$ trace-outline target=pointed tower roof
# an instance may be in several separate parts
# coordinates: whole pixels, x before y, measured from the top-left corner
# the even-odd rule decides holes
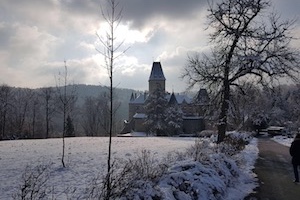
[[[161,66],[160,62],[153,62],[151,73],[149,78],[149,82],[151,80],[166,80]]]
[[[134,93],[132,92],[130,100],[130,102],[134,101],[135,99]]]
[[[168,103],[170,105],[177,105],[178,103],[178,102],[174,93],[173,91],[170,97],[170,99]]]
[[[195,98],[195,101],[198,103],[205,104],[209,102],[209,97],[206,89],[200,89]]]

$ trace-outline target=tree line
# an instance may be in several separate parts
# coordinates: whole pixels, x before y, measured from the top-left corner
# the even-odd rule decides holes
[[[63,104],[59,99],[58,88],[54,87],[48,87],[37,89],[19,88],[11,87],[7,85],[0,85],[0,136],[1,140],[8,139],[34,138],[42,138],[61,137],[63,130]],[[242,90],[237,88],[231,91],[228,115],[228,130],[254,130],[260,128],[265,128],[271,125],[278,126],[284,126],[295,132],[300,125],[300,85],[284,85],[273,87],[263,87],[248,83],[244,85]],[[106,130],[109,124],[109,96],[104,88],[99,89],[99,95],[88,95],[96,90],[97,86],[76,86],[78,91],[69,97],[73,100],[69,105],[70,110],[66,118],[66,137],[71,136],[107,136]],[[116,132],[120,131],[123,126],[123,120],[128,114],[128,100],[132,90],[122,90],[116,93],[121,94],[115,105],[120,108],[116,115],[116,125],[114,128]],[[206,117],[207,120],[217,126],[218,109],[220,105],[217,95],[211,94],[211,105]],[[182,113],[167,109],[174,114],[169,113],[168,116],[175,125],[175,130],[180,121],[180,117],[173,115],[179,115]],[[158,101],[152,101],[148,100],[147,106],[153,109],[154,103]],[[161,126],[150,126],[153,128],[162,128],[167,123],[161,123]],[[70,90],[74,87],[68,86],[66,90]],[[87,92],[87,88],[91,88],[91,92]],[[158,120],[151,120],[154,122],[161,122]],[[81,94],[84,89],[86,93]],[[152,116],[150,112],[148,116]]]
[[[300,109],[299,105],[300,101],[300,85],[279,85],[272,87],[264,87],[250,83],[243,83],[240,88],[236,88],[232,90],[229,98],[228,121],[228,130],[257,131],[268,128],[270,126],[284,126],[288,132],[293,133],[297,132],[300,125]],[[179,132],[182,126],[182,110],[175,104],[169,103],[165,97],[165,93],[158,89],[148,97],[145,104],[145,108],[147,116],[145,123],[148,127],[148,132],[154,133],[159,136],[171,136]],[[216,130],[218,125],[218,116],[221,105],[220,103],[221,99],[216,90],[210,96],[211,101],[204,114],[206,125],[206,129],[211,129]]]
[[[10,139],[41,138],[62,137],[63,131],[66,137],[75,136],[107,136],[106,130],[109,124],[109,96],[104,87],[89,86],[81,87],[78,85],[70,85],[58,87],[48,87],[36,89],[20,88],[12,87],[4,84],[0,86],[0,140]],[[123,103],[120,111],[115,113],[115,132],[118,132],[122,127],[122,120],[124,117],[127,103]],[[126,99],[130,97],[130,91],[120,89],[119,93]],[[91,95],[87,92],[83,93],[84,88],[91,88],[90,94],[95,91],[99,91],[98,95]],[[120,107],[121,103],[124,99],[121,98],[114,103]],[[62,119],[65,114],[65,120]],[[66,130],[64,132],[64,126]]]
[[[300,126],[300,110],[299,106],[300,100],[300,85],[280,85],[272,87],[264,87],[249,83],[246,83],[240,88],[233,89],[229,98],[228,121],[228,130],[243,130],[250,131],[264,129],[270,126],[284,126],[291,132],[295,132]],[[213,98],[214,100],[211,105],[210,114],[214,122],[218,121],[218,108],[220,108],[220,104],[218,98]]]

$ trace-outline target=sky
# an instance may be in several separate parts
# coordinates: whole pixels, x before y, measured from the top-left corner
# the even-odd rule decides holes
[[[102,37],[105,33],[107,26],[101,14],[101,5],[105,11],[105,0],[0,0],[0,84],[6,84],[10,86],[36,88],[56,85],[59,75],[64,72],[64,60],[68,68],[68,79],[70,83],[80,84],[103,85],[109,85],[108,73],[104,66],[104,60],[97,50],[101,51],[103,48],[100,44],[96,32]],[[183,92],[188,86],[186,81],[180,78],[187,61],[187,56],[194,52],[205,52],[210,49],[209,38],[207,29],[207,0],[125,0],[120,0],[120,6],[123,7],[122,20],[116,31],[116,42],[123,41],[122,50],[128,49],[116,62],[114,74],[114,85],[120,88],[126,88],[144,91],[148,89],[148,81],[153,61],[161,62],[166,79],[166,87],[167,91]],[[280,14],[282,19],[298,19],[293,32],[294,36],[300,36],[300,0],[272,0],[272,9]],[[300,42],[296,41],[292,45],[300,48]]]

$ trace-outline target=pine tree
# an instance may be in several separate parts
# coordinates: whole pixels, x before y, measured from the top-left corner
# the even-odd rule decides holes
[[[74,137],[75,135],[73,122],[70,116],[68,115],[66,122],[66,137]]]
[[[145,124],[148,128],[148,131],[155,134],[159,136],[167,135],[166,111],[166,110],[168,102],[166,98],[165,97],[165,93],[159,86],[154,92],[149,95],[145,103],[145,109],[147,117],[145,123]]]
[[[169,106],[166,110],[166,119],[165,119],[168,129],[168,135],[170,136],[174,135],[179,134],[182,129],[183,123],[183,113],[181,109],[178,106],[174,105],[169,105]]]

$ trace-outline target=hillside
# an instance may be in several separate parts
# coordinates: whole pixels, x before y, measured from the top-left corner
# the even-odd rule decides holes
[[[100,95],[105,93],[109,94],[109,88],[106,86],[102,86],[90,85],[78,84],[80,85],[76,85],[76,93],[78,94],[77,105],[82,106],[86,97],[96,97]],[[139,92],[131,89],[117,88],[115,88],[115,95],[116,101],[121,102],[120,106],[118,110],[118,118],[123,119],[127,119],[128,117],[128,104],[132,93],[137,93]]]
[[[35,89],[10,87],[6,85],[1,85],[0,88],[0,131],[0,140],[5,139],[37,138],[60,137],[63,129],[63,104],[61,100],[63,93],[63,87],[47,87]],[[108,110],[107,106],[108,102],[109,91],[108,87],[104,86],[86,85],[81,84],[77,85],[71,85],[67,86],[66,91],[68,98],[72,98],[72,102],[68,106],[68,111],[67,116],[70,116],[74,127],[76,136],[83,136],[91,134],[94,136],[101,136],[105,135],[104,126],[108,118],[107,114]],[[137,91],[129,89],[115,88],[114,102],[119,106],[115,116],[116,122],[116,132],[123,128],[123,121],[128,118],[128,104],[132,93]],[[86,110],[88,106],[90,111]],[[86,100],[93,100],[89,102]]]

